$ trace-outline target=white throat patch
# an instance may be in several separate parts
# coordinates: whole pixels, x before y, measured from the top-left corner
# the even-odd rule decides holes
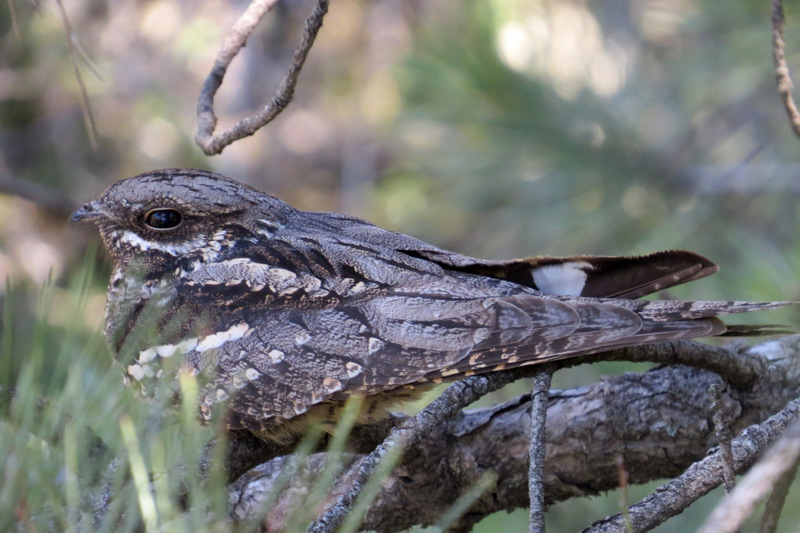
[[[209,240],[203,235],[199,235],[194,239],[186,242],[178,243],[171,243],[148,240],[131,231],[122,231],[115,237],[117,248],[123,243],[128,244],[144,252],[151,250],[157,250],[175,257],[182,256],[199,248]],[[212,241],[218,249],[219,247],[219,241]]]

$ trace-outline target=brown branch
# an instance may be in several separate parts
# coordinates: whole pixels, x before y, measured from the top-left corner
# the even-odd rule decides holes
[[[764,361],[759,358],[749,355],[746,350],[737,350],[733,347],[718,347],[696,341],[686,340],[684,341],[673,341],[647,345],[626,347],[593,357],[606,361],[618,360],[636,362],[651,362],[665,364],[683,364],[708,370],[725,376],[726,380],[735,386],[743,387],[747,386],[757,379],[764,370]]]
[[[778,91],[783,103],[790,121],[791,126],[795,134],[800,138],[800,113],[798,110],[792,94],[793,86],[788,65],[785,59],[785,51],[784,28],[785,20],[782,0],[772,0],[773,51],[773,58],[775,66],[775,72]]]
[[[348,514],[367,480],[373,473],[381,461],[391,454],[396,453],[416,444],[443,422],[452,417],[462,409],[488,393],[498,389],[514,380],[514,374],[508,372],[479,376],[474,376],[453,384],[440,396],[419,413],[405,423],[396,426],[382,444],[379,446],[362,461],[352,475],[344,483],[351,488],[343,494],[326,510],[325,514],[307,530],[312,533],[327,533],[335,531]]]
[[[724,380],[712,372],[681,366],[661,367],[642,374],[627,374],[596,385],[568,391],[552,391],[547,420],[547,443],[544,479],[546,503],[595,494],[619,486],[619,456],[623,460],[632,485],[671,476],[680,476],[644,501],[631,507],[630,522],[634,531],[642,531],[678,513],[721,482],[720,452],[706,458],[708,447],[716,441],[711,421],[713,414],[707,392],[713,384],[720,386],[720,400],[731,414],[731,430],[738,431],[763,419],[764,414],[777,412],[800,393],[800,371],[797,336],[767,342],[750,350],[751,356],[775,370],[766,372],[745,391],[723,386]],[[435,524],[470,488],[479,486],[489,473],[498,480],[451,528],[456,531],[465,530],[491,512],[528,506],[528,449],[530,434],[530,406],[526,397],[499,406],[461,413],[438,427],[417,445],[406,450],[402,462],[386,479],[361,527],[395,532],[419,524]],[[800,406],[794,404],[767,423],[753,426],[732,442],[737,472],[744,468],[798,416]],[[269,494],[269,482],[249,475],[233,485],[234,515],[241,518],[259,506],[259,494]],[[279,531],[298,500],[280,497],[263,522],[267,531]],[[594,531],[624,531],[624,518],[620,516],[596,524]]]
[[[278,0],[253,0],[244,13],[237,21],[226,37],[212,69],[205,81],[198,99],[197,109],[198,129],[195,141],[207,155],[219,154],[227,146],[237,140],[253,134],[271,121],[285,109],[292,100],[298,77],[328,10],[329,0],[318,0],[313,12],[306,21],[301,41],[294,53],[290,68],[273,98],[258,114],[241,119],[233,126],[220,134],[213,135],[218,120],[213,107],[215,95],[222,83],[228,67],[234,58],[245,45],[247,40],[260,20],[276,4]]]

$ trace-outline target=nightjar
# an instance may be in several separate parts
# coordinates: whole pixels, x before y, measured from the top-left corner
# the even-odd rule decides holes
[[[179,359],[183,367],[205,379],[200,400],[201,416],[208,418],[215,403],[227,402],[227,425],[233,429],[247,429],[276,442],[302,431],[313,421],[332,423],[348,397],[364,397],[363,421],[379,418],[394,402],[441,381],[645,343],[722,334],[727,329],[716,315],[776,307],[781,303],[644,301],[638,297],[714,273],[718,267],[702,256],[687,251],[667,251],[639,257],[541,257],[503,261],[487,261],[460,255],[346,215],[299,211],[269,195],[224,176],[200,170],[165,169],[119,181],[98,198],[77,210],[70,219],[95,223],[115,264],[107,294],[106,333],[111,349],[120,360],[128,381],[150,395],[156,379],[175,379],[163,374],[164,361]],[[152,324],[146,335],[136,334],[138,324]]]

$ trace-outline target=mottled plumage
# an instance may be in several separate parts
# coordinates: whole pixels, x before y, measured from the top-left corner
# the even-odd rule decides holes
[[[225,177],[204,171],[171,169],[151,172],[115,183],[99,198],[73,213],[72,220],[94,221],[115,264],[108,291],[106,332],[114,354],[134,354],[123,362],[127,378],[148,393],[164,358],[180,357],[187,367],[207,378],[200,410],[208,418],[212,404],[230,400],[228,426],[250,429],[269,439],[280,439],[318,419],[331,423],[345,400],[354,394],[367,397],[366,418],[380,416],[383,408],[421,386],[479,373],[527,365],[630,345],[721,334],[726,327],[715,315],[775,307],[780,303],[644,301],[635,298],[714,273],[718,267],[699,255],[683,251],[663,252],[641,257],[532,258],[508,261],[485,261],[457,254],[345,215],[299,211],[273,197]],[[144,318],[154,323],[160,339],[131,334]]]

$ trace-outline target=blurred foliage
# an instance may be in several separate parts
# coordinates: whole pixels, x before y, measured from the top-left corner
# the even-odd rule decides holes
[[[210,168],[251,183],[305,209],[343,210],[463,253],[496,258],[542,254],[627,254],[682,247],[706,254],[723,267],[714,277],[670,291],[669,297],[720,299],[797,299],[800,295],[800,246],[796,237],[800,188],[798,150],[775,89],[770,50],[769,4],[748,0],[728,4],[706,0],[589,2],[585,0],[477,0],[468,3],[448,2],[335,0],[300,80],[295,100],[272,125],[213,158],[204,157],[193,144],[196,96],[223,36],[247,3],[77,0],[65,4],[75,35],[101,77],[80,63],[98,131],[98,150],[89,147],[62,21],[54,3],[9,2],[0,7],[0,210],[0,276],[7,279],[0,296],[8,311],[0,323],[3,383],[30,386],[30,397],[5,423],[18,429],[3,432],[6,471],[29,472],[0,492],[0,506],[8,502],[9,491],[36,485],[30,476],[59,480],[50,494],[13,512],[41,505],[57,521],[74,485],[74,465],[86,461],[84,425],[122,446],[118,423],[124,411],[143,432],[135,406],[127,404],[98,333],[107,269],[77,285],[79,263],[103,254],[84,250],[90,234],[64,228],[65,213],[117,179],[154,168],[172,166]],[[304,19],[312,7],[310,0],[284,0],[264,21],[229,71],[216,102],[222,128],[267,102],[283,76]],[[617,508],[616,496],[557,505],[549,518],[554,530],[572,531]],[[575,369],[557,375],[558,386],[573,386],[633,367],[608,364]],[[20,184],[39,186],[64,209],[42,209],[14,195]],[[486,531],[524,530],[525,515],[492,517]],[[792,32],[799,8],[787,4],[788,64],[800,67]],[[797,309],[741,319],[798,324]],[[198,450],[175,438],[176,448],[160,459],[166,466]],[[696,526],[705,514],[679,517],[663,530]],[[52,413],[35,417],[35,395],[52,399]],[[141,442],[173,442],[174,433],[137,434]],[[50,277],[49,299],[37,304],[37,287]],[[524,385],[499,396],[520,394]]]
[[[0,531],[197,532],[258,531],[258,523],[233,523],[228,513],[229,491],[225,457],[226,441],[222,413],[216,413],[216,425],[200,425],[197,407],[201,380],[181,372],[177,381],[163,380],[146,400],[121,384],[121,372],[110,359],[101,330],[89,331],[82,322],[91,291],[94,259],[90,255],[85,266],[60,288],[49,282],[42,288],[16,287],[7,294],[2,315],[2,343],[0,347],[0,478]],[[298,446],[294,464],[288,467],[308,490],[305,502],[287,520],[290,531],[303,531],[344,466],[344,449],[360,403],[349,403],[327,449],[328,459],[319,471],[304,471],[303,463],[319,442],[323,431],[315,426]],[[167,359],[165,373],[173,376],[182,361]],[[283,487],[289,479],[281,478],[276,486]],[[153,329],[135,334],[155,335]],[[375,487],[364,494],[375,497]],[[265,495],[268,504],[276,497]]]
[[[120,374],[113,365],[98,327],[91,331],[82,323],[89,296],[93,270],[91,264],[66,281],[64,288],[49,283],[42,289],[17,288],[5,298],[0,359],[0,388],[2,395],[0,446],[2,487],[0,491],[0,531],[136,531],[144,523],[149,531],[229,531],[227,523],[227,491],[223,466],[224,439],[211,440],[220,434],[212,427],[201,427],[196,420],[196,385],[188,378],[181,383],[184,401],[177,410],[168,408],[172,398],[167,385],[161,390],[160,401],[145,402],[120,385]],[[104,517],[96,518],[94,505],[108,497],[111,503]],[[205,475],[200,463],[204,458],[210,463]]]

